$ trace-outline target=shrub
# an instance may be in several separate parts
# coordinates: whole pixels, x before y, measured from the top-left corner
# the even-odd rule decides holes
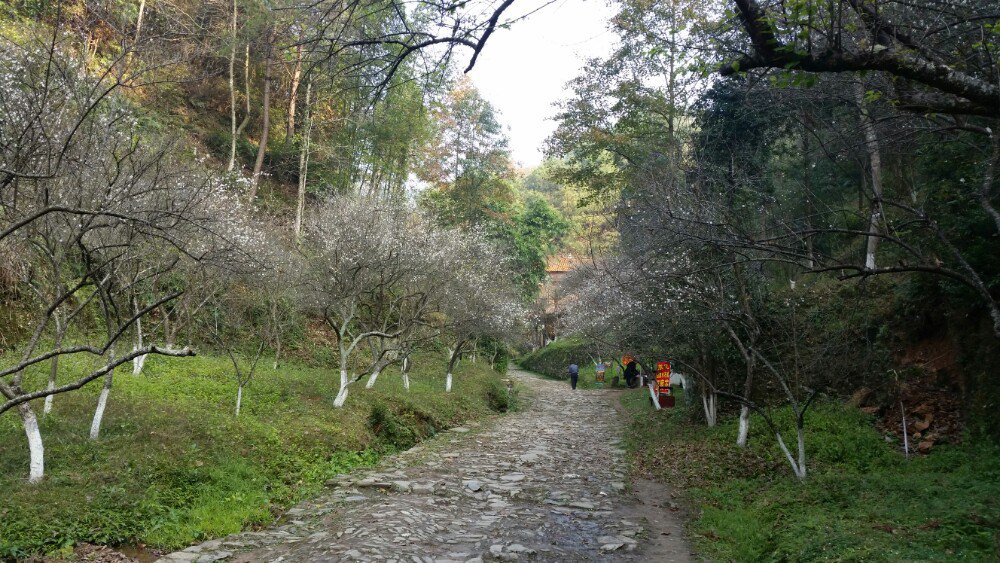
[[[506,385],[497,380],[492,380],[487,388],[487,402],[491,409],[500,413],[505,413],[515,409],[517,402],[517,393],[516,388],[512,388],[509,392]]]
[[[582,367],[590,364],[587,344],[575,338],[565,338],[551,343],[521,359],[521,365],[528,369],[549,377],[560,379],[568,379],[568,366],[572,363],[576,363]]]
[[[416,444],[417,438],[414,432],[406,425],[405,421],[382,402],[373,403],[368,419],[369,428],[379,441],[390,449],[405,450]]]

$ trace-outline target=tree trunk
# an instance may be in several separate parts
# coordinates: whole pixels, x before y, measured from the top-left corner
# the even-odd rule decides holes
[[[99,437],[103,419],[109,396],[113,383],[114,369],[110,369],[104,377],[102,388],[95,411],[90,431],[89,438],[96,441]],[[115,350],[111,348],[108,354],[108,364],[114,362]]]
[[[133,41],[134,44],[137,44],[139,40],[141,32],[146,4],[146,0],[140,0],[140,2],[137,19],[135,31]]]
[[[104,376],[104,383],[99,397],[98,402],[92,422],[89,438],[92,440],[97,440],[99,439],[103,418],[112,386],[113,382],[113,369]]]
[[[408,392],[410,388],[410,382],[408,373],[410,365],[408,356],[403,359],[401,369],[404,388]]]
[[[744,404],[741,409],[739,420],[739,427],[737,443],[739,447],[743,448],[747,447],[750,417],[750,408]]]
[[[237,139],[242,136],[244,130],[249,122],[251,113],[250,104],[250,45],[248,41],[245,48],[244,69],[244,86],[245,106],[244,108],[245,114],[235,131],[233,145],[235,149]],[[235,158],[235,151],[233,155]]]
[[[135,330],[136,340],[134,350],[138,350],[144,347],[142,324],[142,317],[138,317],[136,320]],[[142,372],[147,356],[146,354],[133,358],[133,375],[138,375]],[[136,313],[139,313],[138,303],[133,300],[133,307]]]
[[[856,95],[860,110],[860,117],[866,149],[868,154],[872,201],[870,207],[866,246],[865,268],[869,270],[877,269],[875,256],[879,241],[879,222],[883,219],[882,206],[882,174],[879,144],[874,124],[866,105],[864,87],[861,82],[856,82]]]
[[[909,460],[910,456],[909,439],[905,411],[902,399],[900,399],[901,417],[902,430],[903,436],[904,450],[905,458]]]
[[[992,206],[992,188],[996,178],[997,168],[1000,163],[1000,139],[997,132],[990,132],[991,149],[991,153],[988,160],[981,187],[979,191],[979,201],[981,206],[988,215],[993,219],[997,233],[994,234],[1000,234],[1000,213]]]
[[[128,52],[126,56],[124,73],[128,71],[131,66],[132,58],[134,52],[137,48],[140,39],[146,4],[146,0],[140,0],[135,30],[133,37],[133,45],[128,47]],[[85,48],[87,57],[88,65],[92,57],[90,50],[91,36],[88,32],[88,40]],[[96,40],[94,40],[95,45],[94,52],[96,55]]]
[[[310,114],[311,79],[307,83],[305,102],[305,110],[306,114],[305,118],[306,124],[305,132],[300,150],[298,194],[297,203],[295,225],[295,235],[297,239],[301,237],[301,233],[305,204],[309,156],[309,150],[312,122]]]
[[[454,349],[449,348],[449,360],[447,369],[446,384],[446,392],[451,392],[453,381],[453,372],[458,363],[462,348],[466,342],[459,342]]]
[[[742,448],[746,447],[749,429],[750,417],[749,407],[745,405],[741,409],[737,445]],[[743,396],[749,401],[752,393],[755,361],[753,355],[745,355],[746,369],[746,378],[744,383]]]
[[[371,374],[366,384],[366,389],[371,389],[373,388],[380,373],[381,368],[376,368]]]
[[[334,408],[342,408],[348,396],[348,387],[349,379],[347,370],[342,368],[340,371],[340,389],[334,401]]]
[[[803,431],[800,427],[797,432],[798,436],[799,461],[797,461],[786,445],[780,432],[775,431],[775,436],[780,448],[784,454],[792,469],[794,474],[799,481],[804,481],[806,477],[804,439]]]
[[[66,326],[62,321],[60,316],[57,312],[53,317],[56,329],[54,348],[60,349],[66,332]],[[50,370],[47,388],[50,391],[56,387],[58,373],[59,355],[54,355],[50,362]],[[53,405],[54,395],[50,394],[45,399],[43,409],[43,416],[47,415],[51,412]]]
[[[44,448],[37,418],[29,403],[25,402],[18,406],[18,410],[22,420],[22,424],[27,438],[29,450],[29,483],[38,483],[44,476]]]
[[[654,407],[657,411],[661,410],[657,394],[656,394],[654,389],[654,385],[651,381],[648,385],[651,401]]]
[[[173,347],[176,340],[176,325],[170,322],[170,313],[165,307],[161,307],[163,314],[163,329],[165,342],[168,347]]]
[[[270,101],[273,40],[273,31],[268,37],[268,44],[265,56],[265,62],[263,84],[262,115],[262,127],[251,182],[251,187],[249,197],[250,202],[255,201],[257,194],[269,137],[270,119]]]
[[[804,429],[801,423],[797,423],[797,436],[798,452],[799,456],[798,461],[798,465],[799,469],[798,476],[803,481],[807,476],[806,455],[804,433]]]
[[[295,122],[297,99],[297,94],[300,82],[303,56],[303,48],[300,44],[296,49],[296,60],[292,75],[289,94],[288,115],[287,121],[285,143],[289,142],[295,135]]]
[[[238,417],[240,416],[242,399],[243,391],[243,384],[239,384],[238,387],[236,403],[235,412],[235,416]]]
[[[229,62],[228,83],[230,96],[231,124],[231,143],[229,159],[227,167],[227,171],[233,171],[235,163],[237,127],[236,113],[235,65],[237,42],[237,1],[233,0],[232,5],[232,15],[230,31],[232,44],[230,50]]]
[[[716,408],[717,400],[715,393],[705,390],[702,394],[702,398],[703,408],[706,420],[707,427],[714,427],[717,422],[717,412]]]

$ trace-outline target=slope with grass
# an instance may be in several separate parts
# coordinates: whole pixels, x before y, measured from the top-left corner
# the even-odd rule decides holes
[[[47,480],[36,486],[26,485],[27,450],[17,416],[0,417],[0,489],[5,493],[0,508],[0,559],[58,552],[81,542],[114,545],[137,543],[159,548],[173,548],[267,523],[297,500],[318,490],[325,480],[354,467],[374,464],[383,454],[407,447],[443,428],[508,408],[498,375],[485,364],[465,363],[456,375],[453,393],[444,393],[445,357],[431,352],[417,357],[411,372],[411,391],[404,390],[399,376],[387,371],[371,391],[355,385],[344,409],[330,406],[338,384],[335,370],[295,363],[272,370],[268,363],[245,391],[240,418],[233,416],[236,388],[228,358],[206,356],[188,359],[150,358],[141,376],[123,372],[116,377],[100,441],[93,443],[86,438],[100,384],[56,398],[54,412],[41,422],[47,457]],[[65,361],[65,370],[83,368]],[[45,377],[40,368],[31,377]]]
[[[807,418],[808,481],[800,485],[792,476],[772,437],[762,433],[763,421],[752,419],[750,448],[743,450],[735,447],[736,419],[731,417],[712,429],[692,421],[692,408],[679,391],[676,409],[654,412],[643,389],[625,393],[622,402],[631,420],[627,442],[635,472],[668,483],[683,493],[692,509],[690,531],[696,550],[710,559],[743,561],[758,560],[996,560],[1000,553],[1000,453],[995,446],[972,444],[936,447],[929,455],[907,460],[874,429],[869,416],[835,402],[817,405]],[[783,413],[783,422],[792,429],[790,413]]]

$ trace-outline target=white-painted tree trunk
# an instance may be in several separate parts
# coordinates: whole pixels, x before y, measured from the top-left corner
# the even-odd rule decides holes
[[[44,447],[36,415],[28,403],[22,403],[18,408],[28,443],[29,451],[29,483],[38,483],[44,476]]]
[[[133,375],[138,375],[142,372],[146,360],[148,355],[144,354],[133,359]]]
[[[714,393],[703,393],[702,398],[703,408],[707,426],[714,427],[717,421],[716,396]]]
[[[410,389],[410,380],[408,374],[409,373],[404,373],[403,376],[403,381],[404,389],[407,391],[411,390]]]
[[[737,445],[743,449],[747,446],[749,426],[750,416],[750,410],[748,406],[744,405],[741,409],[739,420],[739,428],[737,441]]]
[[[654,389],[654,384],[649,382],[648,387],[650,394],[651,400],[656,411],[662,410],[661,409],[657,395]]]
[[[686,391],[687,389],[687,381],[686,377],[682,374],[675,371],[671,376],[673,381],[674,380],[680,383],[682,389]]]
[[[791,467],[795,476],[801,481],[805,480],[807,475],[805,461],[804,433],[802,428],[797,429],[798,455],[798,460],[795,459],[785,443],[780,433],[775,433],[776,438],[780,447]]]
[[[453,380],[453,376],[451,372],[447,373],[446,382],[446,392],[451,392],[452,388]]]
[[[243,386],[239,384],[238,388],[235,411],[235,415],[237,418],[240,414],[241,410],[242,397],[243,391]]]
[[[136,343],[133,350],[141,349],[144,346],[141,319],[141,317],[136,319]],[[133,375],[138,375],[142,372],[147,356],[146,354],[133,358]]]
[[[807,475],[806,459],[804,435],[804,429],[800,427],[797,430],[797,440],[799,452],[799,459],[798,461],[799,471],[798,475],[800,479],[804,480]]]
[[[44,403],[43,412],[43,416],[47,416],[52,411],[53,405],[53,401],[54,395],[51,394],[46,396]],[[47,390],[51,392],[56,386],[56,381],[51,377],[47,385]]]
[[[865,99],[866,92],[863,85],[859,81],[856,85],[856,95],[860,110],[860,118],[869,160],[872,202],[868,226],[866,245],[865,269],[876,270],[876,253],[879,242],[879,224],[881,220],[882,200],[882,174],[879,142],[873,119],[868,110]]]
[[[93,418],[89,436],[90,440],[95,440],[99,439],[100,432],[104,414],[107,404],[111,386],[106,383],[102,389],[99,398],[97,407]]]
[[[901,416],[902,429],[903,437],[904,448],[904,452],[906,459],[909,459],[910,452],[908,434],[907,423],[905,415],[905,411],[902,400],[900,400]]]
[[[109,396],[113,383],[114,370],[112,369],[104,376],[104,383],[99,398],[97,407],[93,418],[89,436],[91,440],[97,440],[99,437],[103,419]],[[114,351],[112,350],[107,358],[110,363],[114,358]]]
[[[366,389],[372,389],[374,386],[380,373],[381,369],[379,367],[373,371],[368,380],[366,384]]]
[[[334,408],[342,408],[348,396],[348,385],[349,381],[347,369],[342,369],[340,372],[340,389],[334,401]]]

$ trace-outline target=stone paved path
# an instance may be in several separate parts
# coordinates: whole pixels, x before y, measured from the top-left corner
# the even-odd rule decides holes
[[[335,479],[328,494],[293,507],[273,529],[244,533],[201,544],[163,557],[161,562],[229,560],[235,562],[321,561],[374,561],[428,563],[511,560],[564,561],[688,561],[693,560],[683,536],[682,520],[666,492],[646,482],[636,483],[644,498],[639,500],[626,490],[627,476],[620,441],[620,420],[614,405],[619,395],[606,391],[569,391],[567,384],[542,379],[514,369],[510,374],[532,389],[531,407],[479,427],[456,428],[389,460],[374,471]]]

